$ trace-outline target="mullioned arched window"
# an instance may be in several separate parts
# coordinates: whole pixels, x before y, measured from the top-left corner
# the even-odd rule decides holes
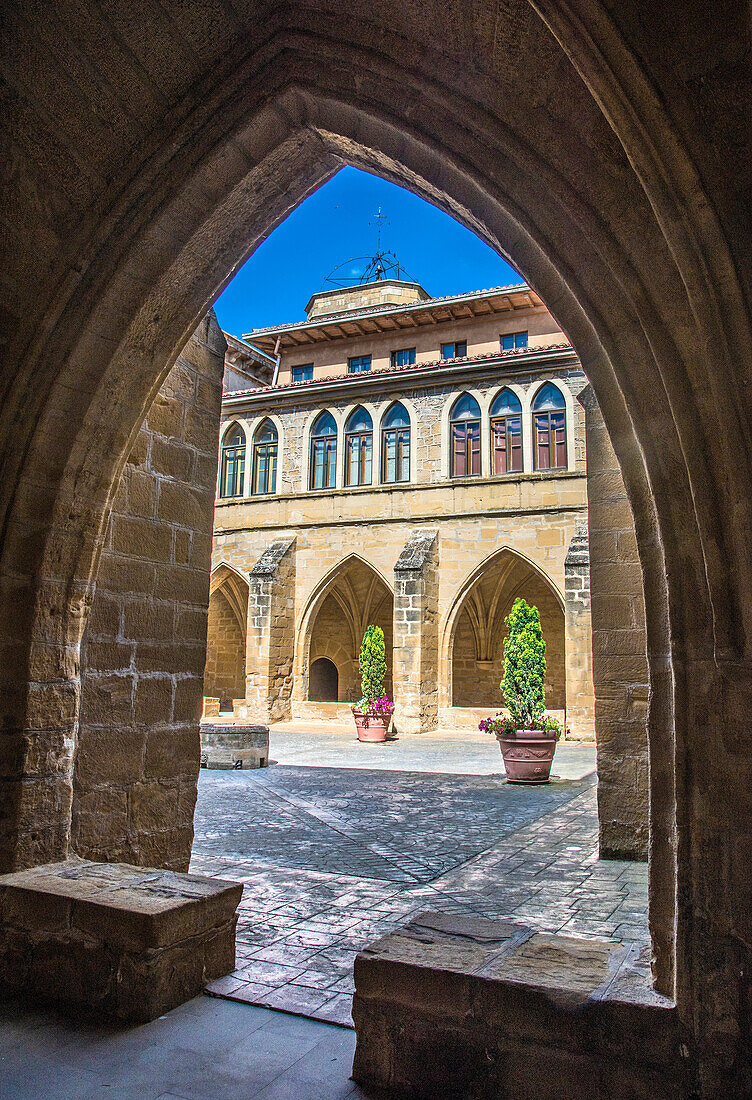
[[[237,497],[242,494],[245,463],[246,438],[242,428],[237,424],[231,424],[223,436],[221,460],[220,493],[221,498]]]
[[[564,397],[560,389],[552,383],[546,383],[535,397],[532,408],[535,470],[543,470],[567,467],[566,415],[566,405]]]
[[[252,492],[255,495],[276,493],[277,460],[278,448],[278,435],[277,430],[273,422],[267,418],[257,428],[253,438],[253,459]]]
[[[452,477],[479,476],[481,472],[480,435],[481,417],[479,404],[469,393],[463,393],[452,406],[450,417],[450,468]]]
[[[492,474],[497,475],[523,471],[522,431],[522,408],[519,398],[506,387],[498,394],[490,409],[491,467]]]
[[[325,411],[318,416],[313,426],[311,434],[310,467],[310,473],[309,484],[311,489],[335,488],[336,482],[337,425],[331,413]]]
[[[411,428],[409,414],[402,403],[396,402],[390,408],[382,421],[381,466],[383,483],[407,482],[410,478],[410,438]]]
[[[373,435],[373,423],[370,415],[364,407],[358,406],[349,417],[345,426],[345,485],[350,486],[370,485],[372,481]]]

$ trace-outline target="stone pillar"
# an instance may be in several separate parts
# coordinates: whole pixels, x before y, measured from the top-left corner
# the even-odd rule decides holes
[[[643,585],[632,512],[619,466],[591,386],[578,396],[586,412],[587,470],[595,720],[597,747],[599,838],[602,858],[647,859],[649,820],[649,789],[647,724],[649,678]]]
[[[246,702],[238,707],[238,716],[260,723],[290,718],[291,712],[290,704],[293,675],[294,639],[295,536],[278,539],[270,544],[251,571],[248,604],[248,621],[246,655]]]
[[[200,757],[199,730],[202,703],[221,390],[226,342],[212,312],[202,322],[177,359],[148,412],[132,448],[115,494],[81,655],[81,705],[73,789],[71,849],[84,858],[186,871],[189,864]]]
[[[412,532],[394,567],[394,606],[393,685],[395,704],[395,727],[401,733],[419,733],[435,730],[438,725],[438,532],[434,529],[420,529]]]
[[[586,526],[578,526],[570,544],[565,561],[565,618],[566,724],[569,735],[578,740],[593,740],[595,736],[594,695],[592,661],[590,578],[588,535]]]

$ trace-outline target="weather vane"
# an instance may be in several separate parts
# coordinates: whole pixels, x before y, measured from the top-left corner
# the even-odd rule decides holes
[[[401,280],[415,281],[400,264],[394,251],[382,249],[382,225],[389,224],[389,220],[379,205],[378,211],[368,224],[377,228],[377,249],[372,255],[351,258],[336,266],[325,279],[323,287],[328,285],[342,287],[359,285],[390,278]],[[350,269],[346,275],[342,270],[346,268]],[[355,269],[351,265],[359,265]]]

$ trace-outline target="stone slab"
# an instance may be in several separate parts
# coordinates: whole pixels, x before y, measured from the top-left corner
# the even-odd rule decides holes
[[[202,722],[200,729],[201,745],[201,766],[211,769],[253,769],[267,766],[269,759],[269,727],[264,725],[254,725],[237,722],[223,724],[216,722]]]
[[[352,1077],[364,1087],[388,1090],[390,1095],[414,1098],[472,1096],[474,1100],[502,1096],[549,1100],[586,1095],[684,1097],[677,1018],[673,1004],[650,989],[648,969],[638,947],[600,939],[535,932],[521,923],[423,913],[402,928],[380,939],[356,956],[353,1016],[358,1039]],[[630,1060],[628,1081],[622,1076],[626,1036]]]
[[[215,878],[119,864],[103,864],[72,857],[66,861],[0,876],[0,988],[32,997],[95,1010],[97,1015],[137,1022],[148,1021],[199,993],[206,983],[234,969],[236,913],[243,886]]]

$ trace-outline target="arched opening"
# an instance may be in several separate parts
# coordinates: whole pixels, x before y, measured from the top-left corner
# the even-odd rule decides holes
[[[337,702],[339,698],[339,676],[337,665],[330,658],[320,657],[311,662],[309,677],[309,700],[325,702]]]
[[[220,460],[220,496],[226,498],[241,496],[244,490],[246,439],[243,429],[237,424],[231,424],[223,435]]]
[[[481,427],[481,417],[480,408],[477,401],[472,395],[465,393],[456,400],[450,412],[450,471],[452,477],[462,477],[479,476],[481,472],[481,451],[480,447]]]
[[[253,442],[253,458],[252,491],[254,495],[272,494],[276,491],[277,477],[278,435],[277,430],[273,422],[268,417],[259,426],[254,433]]]
[[[536,395],[532,405],[533,425],[534,467],[537,471],[555,468],[567,468],[566,409],[565,399],[560,389],[552,383],[546,383]]]
[[[351,413],[345,425],[345,485],[350,487],[370,485],[372,480],[373,452],[373,419],[366,409],[360,406]]]
[[[12,357],[21,367],[2,409],[16,436],[2,485],[10,517],[5,529],[19,545],[4,558],[11,588],[9,750],[17,760],[8,785],[13,833],[7,867],[66,854],[76,720],[76,705],[47,711],[52,690],[76,697],[78,648],[112,494],[135,431],[179,348],[223,279],[291,204],[347,156],[400,176],[455,210],[510,255],[545,296],[579,349],[619,453],[637,519],[642,564],[647,581],[651,671],[652,836],[656,949],[663,988],[672,988],[671,944],[678,929],[684,1019],[691,1020],[694,1000],[725,984],[707,965],[706,942],[734,943],[727,956],[743,951],[724,904],[723,859],[698,879],[690,856],[707,842],[735,852],[731,815],[720,813],[711,768],[695,767],[696,723],[710,728],[719,748],[744,744],[748,623],[748,452],[744,403],[748,319],[731,246],[717,218],[733,216],[733,198],[707,199],[706,151],[691,155],[692,115],[666,105],[626,14],[619,28],[601,5],[585,16],[539,3],[508,22],[526,48],[503,25],[497,41],[477,44],[475,56],[489,58],[506,49],[517,65],[498,64],[499,82],[482,72],[473,102],[467,99],[467,55],[445,65],[439,47],[450,49],[445,25],[405,27],[405,46],[426,68],[404,64],[404,99],[417,108],[407,113],[394,101],[395,39],[385,33],[383,51],[356,40],[364,25],[340,27],[347,63],[336,71],[307,26],[261,70],[241,35],[221,46],[234,71],[207,60],[199,114],[191,88],[195,69],[177,87],[174,110],[144,118],[144,140],[116,143],[134,152],[123,169],[115,154],[96,163],[91,198],[73,186],[46,205],[27,187],[31,221],[16,220],[43,260],[27,309],[14,304]],[[54,822],[42,831],[31,822],[40,792],[53,791]],[[238,95],[235,77],[241,71],[271,110],[260,122],[254,94]],[[304,71],[307,89],[277,106],[275,89],[294,86]],[[50,230],[52,219],[79,227],[72,265],[70,237]],[[681,751],[675,753],[674,702],[683,718]],[[724,772],[732,805],[743,781]],[[567,118],[542,106],[566,102]],[[30,669],[35,690],[18,687]],[[30,499],[44,485],[45,508]],[[25,272],[11,271],[19,286],[28,285]],[[185,290],[171,304],[169,290],[177,284]],[[45,736],[56,751],[35,751]],[[355,90],[351,70],[364,73]]]
[[[411,427],[409,414],[401,402],[395,402],[388,410],[382,421],[381,468],[381,479],[385,484],[410,481],[410,443]]]
[[[503,642],[506,632],[504,621],[515,599],[521,597],[539,609],[546,648],[546,708],[563,720],[566,702],[565,624],[561,599],[553,584],[524,559],[509,551],[502,551],[487,562],[462,597],[454,614],[451,645],[452,706],[466,708],[500,709],[503,704],[499,685],[503,672]]]
[[[302,652],[308,654],[308,681],[306,697],[309,702],[317,701],[310,673],[315,662],[324,657],[337,666],[338,673],[338,701],[351,702],[360,698],[359,650],[366,627],[371,624],[380,626],[384,632],[387,667],[385,686],[388,695],[392,692],[393,602],[392,593],[377,572],[360,557],[351,557],[343,562],[329,574],[312,598],[312,607],[300,644]]]
[[[334,488],[336,484],[337,446],[337,426],[332,414],[325,410],[316,419],[311,430],[309,477],[309,488],[314,489]]]
[[[223,564],[214,571],[211,579],[207,626],[206,658],[203,693],[205,697],[220,699],[220,711],[233,711],[233,700],[243,699],[245,695],[247,618],[248,608],[248,584],[236,571]]]

